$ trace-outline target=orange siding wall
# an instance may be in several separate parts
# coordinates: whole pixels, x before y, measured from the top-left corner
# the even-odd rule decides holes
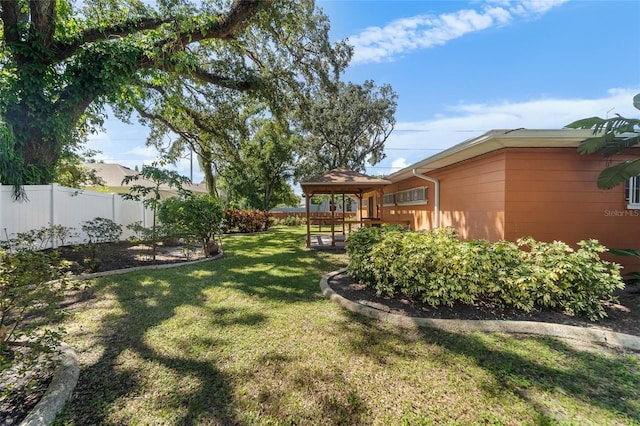
[[[577,154],[575,148],[539,148],[517,149],[505,149],[507,158],[505,239],[513,241],[523,236],[529,236],[542,241],[561,240],[573,246],[580,240],[596,239],[609,248],[640,248],[640,210],[626,210],[624,184],[610,190],[599,190],[596,185],[598,174],[608,164],[600,155],[582,156]],[[640,270],[640,263],[631,258],[615,257],[614,261],[624,264],[629,271],[634,268]],[[623,155],[616,159],[625,159]]]
[[[465,239],[486,239],[495,240],[502,239],[504,234],[504,214],[505,156],[503,151],[488,154],[425,174],[440,181],[440,227],[451,226],[456,228],[460,236]],[[417,230],[427,230],[435,227],[434,213],[435,195],[434,183],[414,177],[385,187],[384,192],[389,193],[424,186],[428,187],[428,205],[385,207],[384,218],[388,220],[413,220],[413,228]]]
[[[498,240],[504,238],[505,199],[504,193],[505,183],[505,153],[500,151],[480,156],[433,172],[429,175],[440,181],[440,198],[441,226],[452,226],[456,228],[460,236],[465,239],[479,239]]]

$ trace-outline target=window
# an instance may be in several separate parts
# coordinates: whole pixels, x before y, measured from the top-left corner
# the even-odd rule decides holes
[[[640,209],[640,176],[635,176],[626,181],[626,193],[627,209]]]
[[[384,199],[383,201],[384,205],[405,205],[422,204],[426,204],[428,200],[427,193],[427,187],[414,188],[414,189],[397,192],[384,195]]]
[[[390,205],[394,205],[395,203],[395,193],[390,193],[388,194],[384,194],[383,201],[383,205],[387,206]]]

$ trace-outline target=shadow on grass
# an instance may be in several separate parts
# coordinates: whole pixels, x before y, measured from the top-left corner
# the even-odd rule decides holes
[[[429,359],[446,367],[451,364],[453,358],[462,357],[471,361],[495,378],[482,391],[489,394],[515,395],[528,404],[535,413],[537,424],[546,425],[566,421],[562,416],[565,407],[554,405],[553,396],[567,397],[584,404],[605,410],[614,418],[624,418],[632,424],[640,424],[640,363],[636,355],[618,356],[604,350],[585,350],[577,349],[558,339],[548,337],[514,336],[500,334],[466,333],[454,333],[426,328],[410,331],[384,325],[373,319],[367,318],[355,313],[347,312],[345,317],[362,327],[344,327],[353,352],[369,357],[382,366],[392,357],[411,357],[410,353],[400,349],[411,345],[412,341],[419,339],[437,348],[434,352],[429,354]],[[574,411],[580,411],[580,407],[575,407]],[[594,421],[587,417],[584,421]]]
[[[70,400],[55,424],[97,424],[114,423],[113,415],[133,399],[140,400],[140,410],[167,410],[174,413],[171,424],[192,424],[205,419],[208,424],[232,425],[238,423],[235,415],[231,379],[213,362],[188,355],[190,347],[197,344],[192,337],[180,335],[180,329],[165,338],[184,341],[184,352],[177,354],[148,343],[148,332],[175,318],[179,309],[193,311],[193,321],[207,321],[211,327],[260,327],[267,319],[264,313],[244,307],[228,308],[221,299],[219,305],[212,307],[212,301],[207,299],[207,290],[212,287],[238,290],[254,298],[267,298],[271,301],[290,303],[320,299],[317,282],[321,274],[340,266],[328,255],[302,250],[300,232],[284,232],[229,238],[224,241],[225,259],[172,269],[136,272],[99,279],[93,290],[102,297],[113,297],[115,306],[106,316],[100,316],[100,327],[93,335],[92,348],[102,348],[94,359],[83,361],[79,381]],[[160,381],[190,376],[196,384],[167,394],[161,392],[144,395],[151,386],[162,386],[156,377],[146,377],[147,371],[138,371],[132,358],[141,359],[148,365],[158,365],[169,374]],[[212,336],[204,344],[211,350],[217,348],[224,352],[224,341]],[[133,369],[128,368],[128,362],[134,363]],[[148,402],[146,397],[158,400]]]
[[[104,286],[117,297],[121,312],[106,316],[98,334],[102,339],[96,344],[104,348],[100,358],[82,369],[79,382],[61,420],[72,419],[77,424],[99,424],[110,423],[109,416],[117,408],[120,398],[137,395],[147,389],[145,372],[128,370],[123,364],[123,359],[133,356],[153,365],[158,364],[171,371],[167,377],[196,377],[201,385],[178,395],[172,395],[164,401],[154,401],[154,406],[162,406],[164,410],[187,411],[176,423],[189,424],[205,412],[219,424],[233,424],[234,420],[226,405],[231,396],[227,378],[215,365],[205,361],[199,361],[183,356],[161,353],[146,343],[145,334],[154,327],[172,318],[179,307],[203,307],[199,294],[206,283],[191,283],[186,287],[180,283],[172,284],[172,280],[158,280],[162,273],[147,274],[139,273],[106,280]],[[264,321],[264,316],[254,313],[239,316],[223,308],[210,309],[209,316],[221,326],[230,326],[236,324],[254,326]],[[220,344],[212,339],[206,345],[215,346]]]

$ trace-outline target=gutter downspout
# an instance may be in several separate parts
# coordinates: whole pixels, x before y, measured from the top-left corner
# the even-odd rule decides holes
[[[440,193],[439,182],[438,180],[421,174],[418,174],[415,168],[412,171],[413,176],[433,183],[434,185],[434,218],[435,228],[440,228],[440,202],[439,197]]]

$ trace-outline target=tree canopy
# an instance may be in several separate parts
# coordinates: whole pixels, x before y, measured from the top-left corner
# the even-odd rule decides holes
[[[201,1],[198,6],[183,0],[158,0],[155,9],[140,0],[89,0],[78,7],[69,0],[1,0],[2,31],[0,38],[0,115],[4,127],[0,133],[0,183],[16,185],[48,183],[52,181],[56,163],[61,158],[72,153],[83,142],[86,135],[100,127],[104,118],[104,105],[112,105],[124,117],[134,109],[149,109],[160,87],[179,89],[184,81],[197,82],[194,87],[214,86],[234,91],[251,92],[268,100],[276,112],[287,98],[277,96],[284,90],[298,91],[316,69],[340,72],[352,53],[346,44],[331,45],[328,40],[328,25],[323,15],[315,13],[313,1],[279,2],[260,0],[236,0],[231,3],[220,0]],[[320,81],[328,80],[330,75],[315,72]]]
[[[304,158],[297,172],[298,178],[322,173],[337,167],[342,167],[356,171],[363,171],[368,163],[373,166],[384,158],[384,144],[394,128],[397,95],[388,84],[377,87],[373,81],[366,81],[361,85],[350,83],[338,82],[331,88],[316,93],[300,110],[299,117],[304,140],[302,154]]]
[[[231,204],[241,208],[258,209],[265,211],[281,204],[298,206],[299,201],[288,182],[293,178],[297,148],[300,144],[300,138],[292,134],[286,124],[258,116],[251,121],[251,136],[241,141],[234,160],[223,165],[221,172],[224,184],[226,198]]]

